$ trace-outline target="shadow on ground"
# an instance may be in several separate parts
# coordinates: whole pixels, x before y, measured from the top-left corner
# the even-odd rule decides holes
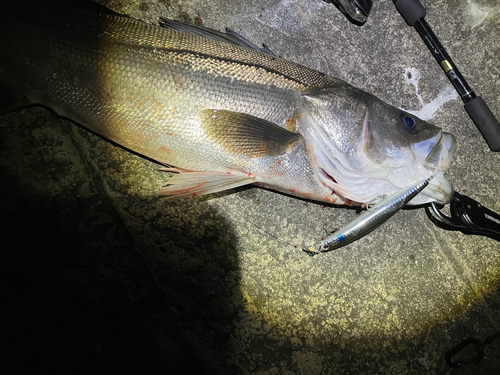
[[[200,201],[194,211],[187,201],[171,204],[164,210],[176,210],[169,225],[152,217],[148,223],[135,220],[131,207],[140,206],[145,210],[161,203],[157,197],[149,199],[129,195],[129,205],[117,209],[92,164],[80,156],[86,144],[85,137],[96,143],[105,143],[89,134],[79,137],[76,128],[59,120],[43,109],[27,109],[28,116],[20,116],[22,121],[29,120],[31,111],[40,116],[33,122],[18,123],[16,114],[9,115],[1,127],[0,192],[2,198],[0,255],[1,333],[0,365],[3,374],[54,373],[221,373],[220,368],[229,369],[225,359],[228,348],[232,321],[238,315],[232,297],[238,284],[239,274],[234,240],[223,219]]]
[[[332,284],[335,290],[353,290],[371,280],[370,274],[378,269],[368,264],[361,253],[343,252],[333,257],[310,259],[292,248],[274,253],[264,231],[247,239],[256,243],[249,248],[243,248],[230,223],[203,198],[167,202],[159,200],[156,193],[164,176],[157,172],[157,166],[110,144],[40,108],[30,108],[3,117],[0,128],[0,165],[2,206],[0,213],[0,294],[3,298],[0,313],[0,367],[2,374],[59,373],[139,373],[206,374],[285,373],[290,369],[301,374],[340,373],[421,373],[426,371],[449,372],[443,354],[470,336],[481,341],[496,333],[489,328],[497,319],[491,311],[498,311],[498,297],[494,283],[491,293],[477,309],[464,308],[451,313],[438,325],[433,314],[421,318],[435,323],[415,330],[426,333],[416,335],[406,324],[397,329],[389,327],[386,336],[370,333],[369,326],[380,317],[376,305],[366,299],[375,315],[358,319],[341,296],[325,292],[318,308],[310,289]],[[499,339],[484,347],[485,358],[480,365],[461,369],[462,373],[492,373],[497,365]],[[342,284],[337,275],[343,271],[333,266],[344,259],[357,275],[350,286]],[[244,217],[258,224],[276,217],[272,202],[264,201],[258,217]],[[311,283],[320,273],[329,275],[329,280],[319,279],[320,286]],[[244,191],[242,199],[254,203],[252,191]],[[308,307],[317,317],[313,319],[299,312]],[[470,347],[459,358],[472,358],[474,354]],[[245,263],[255,263],[244,274],[240,271]],[[350,315],[347,328],[337,324]],[[306,212],[316,206],[304,205]],[[396,259],[388,259],[399,269]]]

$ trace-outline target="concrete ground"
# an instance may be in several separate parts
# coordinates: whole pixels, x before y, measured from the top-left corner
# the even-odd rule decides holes
[[[105,141],[37,106],[0,116],[0,296],[0,369],[2,374],[54,373],[231,374],[458,374],[444,362],[444,353],[469,337],[482,341],[500,332],[500,243],[488,238],[446,231],[433,225],[422,209],[404,210],[373,233],[348,246],[323,256],[309,257],[299,249],[355,218],[355,210],[324,206],[256,188],[198,198],[169,201],[159,199],[157,193],[169,175],[157,171],[158,165]],[[257,43],[266,43],[276,54],[346,80],[400,108],[431,111],[430,104],[442,107],[431,121],[456,135],[459,147],[448,175],[457,190],[499,213],[500,155],[491,152],[463,108],[462,102],[449,92],[450,84],[414,30],[407,26],[390,0],[376,0],[368,21],[362,28],[352,24],[333,6],[318,0],[231,0],[112,0],[104,1],[114,10],[152,23],[160,16],[196,22],[218,30],[228,26]],[[474,90],[484,97],[495,115],[500,119],[500,11],[495,0],[423,0],[430,24]],[[462,367],[460,374],[493,374],[500,368],[500,338],[484,346],[484,359],[478,364]],[[465,359],[475,356],[470,346],[459,357]]]

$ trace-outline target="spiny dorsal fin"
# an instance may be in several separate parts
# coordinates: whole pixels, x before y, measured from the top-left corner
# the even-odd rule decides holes
[[[225,33],[199,25],[187,23],[181,21],[173,20],[161,17],[160,20],[159,25],[166,28],[179,31],[202,36],[207,37],[212,39],[248,48],[274,56],[276,56],[265,44],[261,49],[259,47],[231,29],[227,28]]]
[[[252,157],[271,156],[275,156],[283,154],[293,144],[300,140],[300,135],[291,132],[273,123],[251,115],[225,110],[221,110],[207,109],[202,111],[200,115],[203,129],[209,138],[227,151],[234,154],[247,154]]]

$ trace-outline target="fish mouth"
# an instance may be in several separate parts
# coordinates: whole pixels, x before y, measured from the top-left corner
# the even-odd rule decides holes
[[[421,142],[414,146],[414,151],[417,156],[423,156],[427,155],[425,160],[419,168],[421,176],[427,177],[434,176],[427,187],[411,201],[410,205],[417,205],[430,203],[434,202],[438,204],[446,205],[452,200],[454,190],[449,181],[445,178],[444,174],[450,165],[457,147],[455,137],[449,133],[443,132],[433,139]],[[431,151],[427,153],[421,150],[431,146]]]
[[[417,143],[414,147],[414,151],[416,156],[422,155],[427,156],[424,163],[428,168],[436,170],[447,170],[450,166],[451,162],[457,147],[455,137],[449,133],[443,132],[434,137],[429,140]],[[424,152],[426,146],[431,148],[430,152]]]
[[[409,205],[419,205],[431,203],[435,203],[443,205],[449,204],[452,199],[454,190],[452,186],[448,180],[444,176],[444,171],[437,172],[431,173],[434,177],[429,183],[429,185],[419,194],[409,202]]]

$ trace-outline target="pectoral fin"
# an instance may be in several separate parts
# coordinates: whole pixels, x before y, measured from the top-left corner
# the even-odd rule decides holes
[[[176,172],[183,171],[174,176],[168,181],[168,185],[164,187],[160,190],[160,195],[165,196],[170,196],[166,199],[205,195],[238,187],[253,183],[256,179],[251,176],[236,171],[232,172],[216,172],[194,171],[187,171],[173,168],[163,170]]]
[[[219,145],[226,151],[235,154],[247,154],[252,157],[275,156],[285,153],[289,147],[300,140],[300,135],[289,131],[273,123],[251,115],[224,110],[218,110],[208,109],[201,112],[202,127],[205,133],[210,139]]]

